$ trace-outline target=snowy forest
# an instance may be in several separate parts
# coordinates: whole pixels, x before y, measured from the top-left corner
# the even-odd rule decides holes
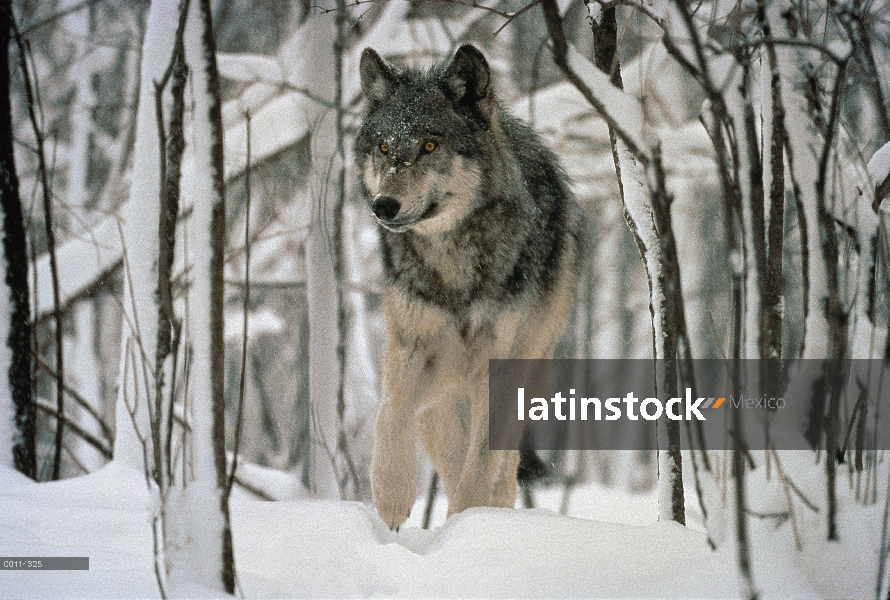
[[[0,596],[14,598],[91,597],[859,597],[890,598],[890,449],[878,431],[890,405],[866,383],[890,373],[890,4],[878,0],[0,0],[0,160],[5,288],[0,295],[0,364],[8,385],[0,387],[0,554],[4,557],[89,557],[89,570],[0,570]],[[693,443],[692,427],[668,421],[666,442],[656,451],[538,451],[545,470],[520,486],[516,509],[472,508],[446,519],[446,498],[434,470],[421,452],[417,502],[403,527],[391,532],[372,504],[370,469],[387,336],[378,230],[361,187],[352,143],[364,117],[359,58],[369,46],[393,65],[430,69],[469,42],[484,53],[501,106],[533,128],[560,159],[588,223],[574,309],[555,351],[557,358],[661,359],[680,366],[663,383],[675,396],[691,359],[860,359],[876,371],[843,389],[826,384],[810,410],[813,450],[749,449],[738,434],[733,448],[708,450]]]

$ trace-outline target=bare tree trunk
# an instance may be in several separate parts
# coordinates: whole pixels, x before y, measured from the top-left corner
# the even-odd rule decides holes
[[[769,141],[763,140],[764,153],[769,159],[764,158],[764,165],[769,164],[769,207],[768,250],[765,282],[762,301],[761,356],[765,358],[780,358],[782,354],[782,335],[783,325],[782,304],[784,279],[782,271],[783,259],[785,184],[784,163],[784,150],[788,137],[785,128],[785,113],[781,90],[781,80],[775,48],[772,42],[772,30],[766,16],[765,0],[758,0],[758,17],[764,37],[770,77],[770,95],[767,112],[771,118],[764,125],[764,135],[769,131]],[[778,396],[778,389],[769,389],[770,396]],[[768,382],[775,379],[770,376]]]
[[[650,210],[641,194],[642,180],[636,160],[628,154],[623,161],[616,133],[610,125],[609,129],[617,177],[628,221],[647,271],[650,294],[650,311],[653,321],[654,358],[663,360],[663,392],[668,398],[677,396],[679,344],[688,349],[677,249],[673,234],[670,211],[672,198],[666,191],[666,184],[661,164],[659,147],[654,149],[653,159],[657,182],[655,193],[650,193]],[[660,515],[685,525],[685,503],[682,479],[682,456],[680,452],[680,434],[678,421],[668,421],[663,429],[667,439],[666,455],[659,449],[659,476],[661,480]],[[622,88],[619,62],[616,54],[617,28],[614,7],[603,11],[601,24],[592,23],[595,41],[595,65],[609,75],[613,84]],[[551,37],[564,37],[557,5],[550,0],[546,0],[542,5]],[[568,70],[568,65],[559,64],[564,71]]]
[[[13,407],[15,428],[11,439],[12,463],[19,471],[36,480],[35,426],[36,416],[31,356],[31,335],[32,329],[28,282],[28,264],[27,241],[17,175],[14,161],[10,90],[9,49],[11,38],[8,15],[12,14],[12,0],[3,0],[0,4],[0,20],[5,21],[0,27],[0,199],[3,211],[3,249],[5,260],[5,279],[8,289],[3,292],[9,294],[8,315],[0,314],[0,318],[9,319],[7,344],[11,353],[7,377]],[[0,452],[6,452],[7,448],[0,448]]]
[[[309,118],[314,124],[311,136],[311,150],[314,167],[309,189],[313,199],[313,214],[306,246],[307,276],[307,294],[309,314],[309,358],[310,430],[311,442],[309,452],[308,487],[317,497],[340,498],[340,492],[335,465],[339,432],[337,410],[339,387],[338,330],[335,225],[334,211],[337,203],[337,176],[339,169],[335,112],[317,106],[318,111]],[[307,21],[306,50],[314,67],[313,78],[304,85],[320,97],[333,97],[335,64],[331,41],[337,34],[329,20]]]
[[[155,302],[158,282],[158,241],[157,218],[160,214],[161,178],[159,168],[162,163],[158,133],[160,126],[155,100],[155,83],[164,79],[165,69],[173,50],[178,22],[177,0],[155,0],[149,11],[140,71],[141,76],[130,197],[121,210],[120,234],[124,253],[123,282],[121,360],[116,410],[115,459],[123,461],[150,474],[156,470],[154,451],[143,447],[151,439],[154,397],[155,354],[150,347],[158,338],[157,306]]]
[[[197,336],[192,341],[195,346],[194,374],[203,390],[195,398],[194,444],[203,448],[196,450],[194,470],[200,491],[192,499],[219,517],[211,520],[214,531],[203,539],[199,550],[208,569],[200,574],[210,579],[206,583],[214,586],[221,584],[226,593],[233,594],[235,589],[235,571],[229,510],[225,489],[227,481],[224,422],[225,407],[224,386],[224,281],[223,276],[226,233],[225,224],[225,192],[220,84],[216,60],[216,48],[209,0],[201,0],[190,12],[188,28],[194,31],[187,36],[187,53],[193,66],[195,102],[194,129],[196,134],[195,157],[195,231],[201,237],[195,240],[199,248],[206,247],[210,250],[209,264],[203,264],[200,255],[196,258],[194,293],[198,299],[198,310],[193,311]],[[192,490],[190,486],[184,490],[188,496]],[[216,507],[204,503],[217,502]]]
[[[744,446],[740,441],[741,437],[741,410],[732,410],[735,447],[732,453],[732,468],[734,476],[735,521],[736,529],[737,556],[746,598],[754,599],[758,596],[754,585],[751,567],[747,522],[746,502]]]
[[[64,436],[64,357],[62,319],[60,303],[60,285],[56,252],[55,232],[53,222],[53,206],[44,146],[45,138],[37,116],[37,101],[36,90],[32,83],[26,59],[27,47],[18,30],[13,14],[10,9],[8,23],[12,26],[19,52],[19,61],[23,79],[29,115],[37,145],[38,168],[42,194],[47,248],[49,258],[53,298],[54,316],[56,388],[57,413],[61,416],[57,421],[54,444],[54,456],[52,465],[52,480],[58,480],[60,476],[63,440]]]

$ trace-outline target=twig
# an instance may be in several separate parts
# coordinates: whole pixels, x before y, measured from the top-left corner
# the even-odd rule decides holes
[[[819,512],[819,508],[798,488],[790,478],[785,478],[790,488],[803,502],[806,506],[814,512],[817,513]]]
[[[60,413],[54,408],[38,400],[35,403],[36,408],[45,413],[55,418],[59,422],[64,422],[72,433],[76,434],[93,447],[109,460],[113,458],[112,450],[106,446],[94,436],[82,428],[75,422],[63,415],[60,418]]]
[[[85,410],[93,417],[100,427],[105,438],[113,443],[114,439],[114,433],[101,416],[87,399],[82,396],[78,391],[66,384],[64,390],[75,402]],[[38,367],[54,378],[58,377],[54,370],[39,353],[34,352],[32,354]]]
[[[801,47],[816,50],[825,55],[829,60],[837,65],[843,63],[846,59],[834,53],[825,45],[803,39],[791,38],[772,38],[765,35],[761,38],[737,42],[733,45],[725,48],[720,48],[714,47],[715,50],[731,51],[736,50],[757,48],[763,45],[786,46]]]
[[[427,502],[424,513],[422,524],[422,529],[429,529],[434,505],[438,487],[438,473],[433,470],[427,497]]]
[[[784,492],[791,520],[792,529],[797,550],[802,550],[802,542],[798,528],[797,521],[793,504],[789,489],[789,485],[790,481],[787,477],[783,468],[778,452],[773,447],[772,451],[783,487]]]
[[[253,494],[263,500],[268,501],[275,501],[276,499],[261,489],[245,481],[241,478],[235,475],[233,470],[233,475],[232,480],[247,491]]]
[[[26,36],[36,30],[55,21],[88,7],[99,2],[101,0],[84,0],[79,3],[54,13],[27,26],[21,33],[22,36]]]

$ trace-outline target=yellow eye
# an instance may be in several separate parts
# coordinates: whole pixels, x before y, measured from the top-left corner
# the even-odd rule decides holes
[[[423,147],[425,151],[425,152],[430,153],[434,151],[437,147],[437,143],[434,141],[426,141]]]
[[[379,145],[379,149],[383,154],[387,154],[389,150],[389,145],[384,142]]]

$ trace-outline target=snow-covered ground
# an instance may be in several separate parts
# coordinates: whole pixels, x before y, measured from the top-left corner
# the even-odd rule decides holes
[[[655,494],[633,494],[592,484],[574,490],[566,517],[546,508],[519,510],[482,508],[469,510],[444,522],[444,501],[437,504],[431,531],[415,526],[424,506],[420,500],[411,520],[397,533],[388,530],[372,508],[359,503],[305,500],[266,502],[236,492],[231,507],[240,590],[246,598],[335,597],[738,597],[742,591],[730,533],[717,551],[709,550],[692,488],[686,491],[690,527],[656,521]],[[92,475],[39,485],[8,469],[0,469],[0,556],[89,556],[90,571],[0,571],[0,596],[5,598],[118,597],[157,597],[148,509],[152,502],[142,474],[114,462]],[[754,581],[762,597],[874,597],[883,502],[869,508],[851,502],[845,481],[839,481],[841,493],[839,522],[840,542],[823,542],[824,518],[797,503],[795,509],[805,550],[796,552],[788,519],[777,527],[775,519],[751,518]],[[783,511],[784,496],[775,480],[764,481],[761,468],[749,475],[751,509],[763,513]],[[812,453],[801,453],[797,464],[786,457],[786,470],[797,475],[796,484],[821,505],[817,483],[825,477],[819,466],[812,466]],[[561,501],[561,489],[540,491],[535,498],[541,506],[557,508]],[[199,587],[178,591],[187,597],[202,593]],[[731,522],[721,527],[731,533]]]

